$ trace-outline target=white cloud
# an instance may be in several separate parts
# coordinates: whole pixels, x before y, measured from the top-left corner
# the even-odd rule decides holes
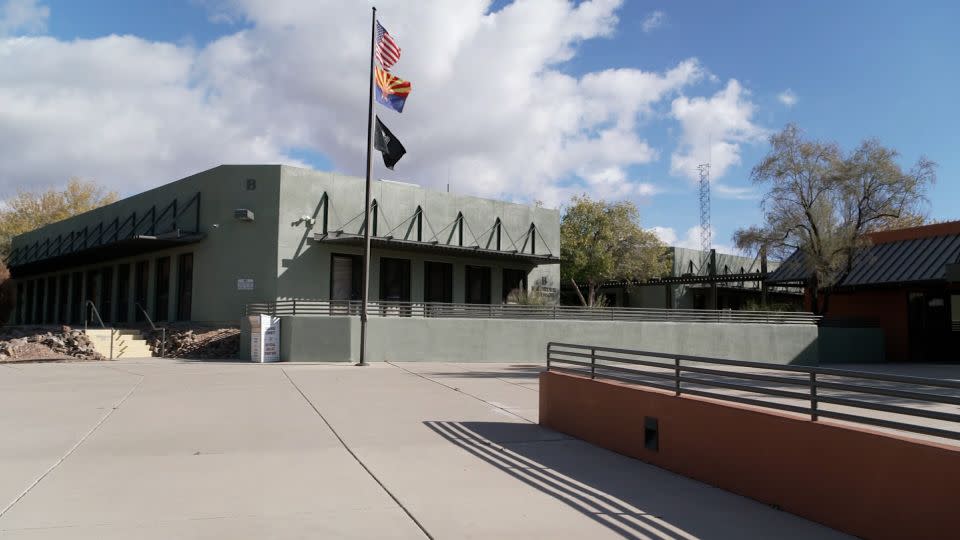
[[[296,162],[288,156],[299,148],[324,153],[339,172],[361,175],[364,167],[369,10],[334,0],[211,0],[211,18],[245,22],[247,28],[199,48],[118,36],[68,42],[46,37],[0,39],[0,195],[20,186],[43,187],[76,176],[96,179],[127,194],[221,163]],[[395,175],[431,187],[443,187],[449,176],[454,190],[478,195],[542,201],[555,207],[571,193],[588,190],[607,197],[650,196],[657,188],[628,174],[629,168],[656,160],[660,153],[638,133],[638,127],[684,88],[706,75],[696,59],[688,59],[663,72],[621,68],[594,71],[575,78],[557,66],[575,55],[580,41],[608,37],[615,29],[620,0],[518,0],[489,14],[489,0],[419,4],[386,0],[378,3],[381,20],[404,50],[394,72],[413,83],[413,91],[402,116],[378,106],[377,113],[409,150]],[[378,164],[377,177],[391,175]]]
[[[125,193],[135,192],[202,170],[220,162],[292,162],[274,139],[254,125],[236,120],[233,113],[215,104],[206,95],[208,89],[192,85],[195,50],[126,36],[112,36],[100,39],[65,42],[46,37],[0,40],[0,135],[0,191],[7,193],[18,187],[38,188],[65,182],[71,175],[94,179]]]
[[[7,0],[0,4],[0,37],[15,34],[19,32],[34,33],[40,33],[45,31],[50,12],[49,8],[38,4],[38,0]]]
[[[642,32],[648,33],[661,26],[665,23],[666,16],[663,11],[658,10],[652,12],[645,17],[641,24]]]
[[[744,200],[752,200],[759,199],[759,196],[753,187],[744,187],[732,186],[718,182],[711,182],[711,193],[716,195],[721,198]]]
[[[788,108],[791,108],[797,103],[798,99],[795,93],[791,89],[787,89],[779,94],[778,94],[777,98],[782,104]]]
[[[702,163],[711,162],[711,180],[720,179],[731,166],[740,164],[741,144],[761,141],[766,131],[754,123],[755,105],[749,100],[749,94],[736,79],[731,79],[724,88],[711,97],[678,97],[672,103],[672,115],[680,122],[682,130],[680,144],[671,157],[671,174],[695,180],[699,178],[697,166]]]
[[[681,238],[675,229],[671,227],[656,226],[651,228],[654,233],[660,240],[669,246],[693,249],[699,250],[701,246],[700,227],[698,226],[688,228]],[[724,244],[717,244],[713,241],[712,246],[719,253],[734,253],[731,247]],[[711,226],[711,236],[715,241],[716,235],[716,230]]]

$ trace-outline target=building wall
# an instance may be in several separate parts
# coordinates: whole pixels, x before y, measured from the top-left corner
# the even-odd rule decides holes
[[[362,234],[364,203],[364,179],[285,166],[282,169],[278,239],[279,253],[276,270],[278,277],[277,297],[285,298],[330,299],[330,262],[332,253],[362,255],[360,246],[337,246],[312,240],[314,233],[322,231],[323,208],[319,205],[325,192],[330,197],[327,212],[328,230]],[[459,211],[465,219],[464,244],[472,244],[475,236],[484,245],[498,216],[502,222],[501,247],[509,250],[511,236],[519,249],[531,223],[535,223],[540,235],[536,241],[536,253],[559,255],[559,211],[429,190],[412,185],[377,181],[372,184],[372,199],[378,202],[377,233],[381,237],[393,230],[393,236],[402,237],[418,205],[422,208],[424,241],[434,237],[445,243]],[[411,251],[374,249],[370,269],[370,298],[378,299],[380,260],[383,256],[411,260],[411,301],[423,301],[424,261],[448,262],[453,264],[453,302],[463,302],[465,294],[465,266],[470,265],[491,267],[491,303],[501,303],[502,270],[506,268],[527,270],[529,287],[542,280],[545,287],[559,287],[559,264],[535,266],[519,262],[503,262],[459,256],[425,254]],[[303,216],[316,216],[317,221],[312,227],[298,220]]]
[[[907,291],[903,289],[890,289],[886,290],[863,290],[851,292],[836,292],[831,295],[828,316],[836,324],[847,324],[854,326],[863,323],[877,325],[883,332],[884,340],[885,360],[892,362],[903,362],[909,360],[909,336]]]
[[[146,215],[150,207],[156,205],[158,212],[176,197],[182,207],[197,191],[201,193],[199,231],[207,234],[206,238],[196,243],[139,255],[61,269],[27,278],[36,279],[60,275],[66,272],[86,272],[107,267],[114,267],[114,285],[118,264],[147,260],[150,264],[150,273],[147,309],[153,318],[156,260],[165,256],[171,256],[169,319],[174,319],[177,277],[177,256],[183,253],[194,253],[192,319],[196,321],[234,321],[243,314],[245,303],[266,301],[276,296],[276,275],[275,271],[279,184],[279,165],[230,166],[217,167],[127,198],[112,204],[16,237],[13,242],[14,248],[101,223],[108,223],[118,218],[122,221],[134,211],[139,216]],[[255,221],[241,222],[234,219],[233,212],[235,208],[246,208],[254,211]],[[238,278],[254,279],[255,288],[251,291],[237,291]],[[192,212],[183,218],[191,228],[194,221]],[[256,189],[248,189],[250,179],[256,180]],[[116,318],[103,313],[105,319]],[[24,321],[22,316],[15,321]]]
[[[46,278],[81,271],[81,289],[86,283],[89,271],[113,268],[113,306],[117,305],[116,277],[119,265],[150,262],[146,311],[155,316],[154,298],[157,259],[171,257],[170,294],[165,319],[173,320],[176,315],[178,256],[193,253],[192,321],[237,323],[246,304],[284,298],[329,299],[331,253],[362,254],[362,247],[335,247],[313,240],[313,233],[321,230],[322,207],[318,206],[324,193],[328,193],[328,229],[362,233],[365,183],[362,179],[278,165],[228,165],[211,169],[14,238],[14,249],[101,223],[107,225],[118,217],[121,222],[134,212],[141,218],[153,207],[159,212],[176,198],[180,209],[199,191],[200,195],[199,225],[192,211],[179,222],[182,228],[207,235],[197,243],[58,269],[54,272],[15,277],[20,293],[14,321],[60,322],[61,318],[25,317],[29,305],[41,311],[46,293]],[[378,234],[385,235],[412,215],[419,204],[424,210],[424,236],[446,235],[458,212],[463,212],[467,226],[465,243],[490,232],[497,216],[503,221],[502,248],[511,249],[510,237],[519,244],[533,222],[539,229],[535,253],[559,255],[559,212],[553,210],[426,190],[415,186],[375,181],[372,196],[379,203]],[[453,301],[463,302],[466,264],[491,267],[491,302],[500,303],[503,268],[527,270],[529,286],[539,282],[547,288],[558,288],[559,266],[493,262],[487,259],[455,256],[426,256],[412,252],[375,250],[371,261],[371,298],[378,299],[380,258],[387,257],[411,259],[411,300],[423,299],[423,262],[428,260],[453,263]],[[245,223],[234,218],[235,208],[252,210],[255,220]],[[253,290],[239,290],[239,279],[253,280]],[[102,315],[106,321],[117,320],[116,308]],[[318,218],[313,227],[299,219],[304,215]],[[132,299],[126,320],[133,321]],[[130,279],[130,295],[133,299],[134,279]],[[164,227],[171,227],[172,220],[165,220]]]

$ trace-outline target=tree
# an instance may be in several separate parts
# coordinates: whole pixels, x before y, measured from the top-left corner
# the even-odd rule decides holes
[[[9,256],[13,237],[54,222],[62,220],[114,202],[118,199],[118,194],[112,191],[108,191],[94,181],[85,181],[73,178],[63,190],[50,189],[42,192],[31,192],[19,190],[17,195],[5,201],[0,209],[0,255],[4,260]]]
[[[925,190],[935,181],[936,163],[921,157],[912,169],[904,171],[896,161],[899,155],[895,150],[883,146],[875,139],[866,140],[856,149],[845,156],[837,144],[805,139],[798,126],[792,124],[770,138],[771,150],[751,171],[752,182],[767,188],[762,204],[765,224],[741,229],[734,234],[734,242],[742,249],[766,249],[768,254],[784,258],[796,250],[801,253],[810,273],[809,283],[814,311],[821,314],[828,310],[830,292],[850,269],[857,254],[869,244],[869,233],[887,229],[924,223]]]
[[[561,279],[570,281],[584,306],[592,307],[599,303],[596,294],[597,287],[602,281],[617,279],[644,279],[665,274],[669,264],[666,257],[666,246],[651,232],[640,228],[638,210],[633,203],[626,201],[614,203],[593,200],[584,195],[573,197],[561,220]],[[586,284],[588,295],[585,299],[578,284]]]

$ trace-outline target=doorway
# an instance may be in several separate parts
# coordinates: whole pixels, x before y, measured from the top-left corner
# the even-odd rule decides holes
[[[449,263],[433,262],[424,262],[424,301],[428,303],[452,303],[453,299],[453,265]]]
[[[935,362],[950,359],[951,325],[950,307],[951,299],[946,292],[927,291],[908,293],[909,360],[915,362]]]

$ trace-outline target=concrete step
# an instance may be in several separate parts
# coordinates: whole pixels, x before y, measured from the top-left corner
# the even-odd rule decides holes
[[[139,330],[123,329],[88,329],[86,333],[97,351],[105,357],[111,358],[136,358],[153,356],[153,352]]]

